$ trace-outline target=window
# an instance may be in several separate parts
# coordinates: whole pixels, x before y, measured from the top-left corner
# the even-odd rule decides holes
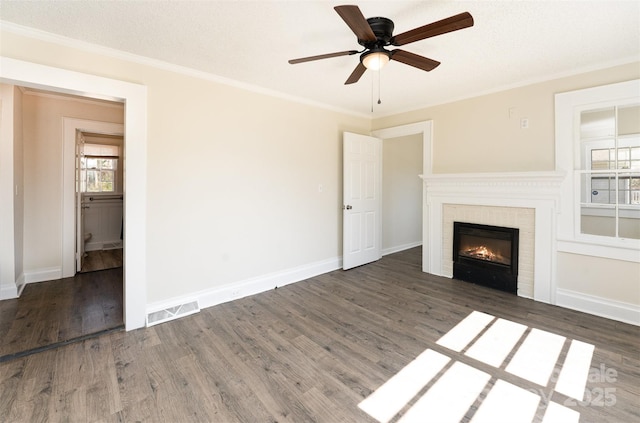
[[[92,193],[116,193],[117,185],[118,146],[91,144],[84,144],[84,154],[80,160],[82,175],[81,182],[81,191]]]
[[[567,171],[567,176],[561,184],[561,197],[557,222],[557,251],[635,262],[640,261],[640,79],[556,94],[555,113],[556,169]]]
[[[631,104],[620,106],[616,105],[606,108],[581,111],[580,121],[581,167],[577,172],[580,176],[581,182],[580,215],[581,233],[618,238],[631,238],[640,239],[640,106]]]

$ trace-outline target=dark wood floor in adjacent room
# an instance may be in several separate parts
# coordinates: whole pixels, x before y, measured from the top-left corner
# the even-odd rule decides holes
[[[204,309],[200,313],[144,329],[117,332],[0,364],[0,414],[6,422],[52,421],[159,422],[376,422],[357,405],[427,349],[491,375],[491,380],[461,419],[469,422],[487,397],[487,391],[501,379],[543,397],[533,420],[540,423],[549,399],[579,413],[581,422],[640,422],[638,403],[640,392],[640,331],[638,327],[540,303],[489,289],[420,272],[420,247],[387,256],[377,262],[347,271],[336,271],[250,297]],[[474,310],[544,331],[596,346],[590,368],[615,370],[615,377],[590,378],[587,384],[590,399],[580,402],[553,391],[554,385],[541,386],[508,373],[503,365],[496,368],[439,345],[435,342]],[[390,420],[395,423],[416,402],[414,398]],[[429,380],[415,398],[429,391],[435,382]],[[566,343],[558,363],[567,357]],[[437,421],[433,416],[425,415],[423,421]],[[597,396],[607,391],[606,401]]]
[[[86,252],[82,262],[82,266],[81,273],[90,272],[114,268],[123,266],[123,248],[113,248],[115,249],[95,250]]]
[[[0,360],[16,354],[39,349],[58,343],[123,326],[123,270],[122,267],[86,273],[79,273],[74,277],[51,281],[29,284],[25,288],[20,298],[0,301]]]

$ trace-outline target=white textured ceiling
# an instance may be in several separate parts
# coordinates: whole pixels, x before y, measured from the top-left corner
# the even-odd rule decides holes
[[[360,114],[382,116],[550,78],[640,59],[640,1],[359,1],[350,3],[321,1],[14,1],[1,0],[0,18],[10,30],[12,23],[191,68],[253,86]],[[354,35],[332,8],[341,4],[358,4],[365,17],[383,16],[394,20],[396,34],[466,11],[473,15],[475,22],[473,27],[405,45],[403,49],[440,61],[441,65],[430,73],[393,61],[379,73],[382,104],[375,104],[372,115],[372,88],[377,101],[378,81],[369,70],[356,85],[342,85],[358,63],[358,56],[346,56],[294,65],[287,64],[288,59],[360,48]]]

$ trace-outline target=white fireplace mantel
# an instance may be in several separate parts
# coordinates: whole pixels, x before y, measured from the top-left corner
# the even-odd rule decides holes
[[[527,208],[535,210],[535,239],[534,288],[533,296],[535,300],[555,304],[556,219],[560,208],[561,195],[560,186],[567,173],[559,171],[546,171],[544,172],[519,172],[456,174],[438,174],[422,175],[425,191],[425,200],[423,218],[423,271],[436,275],[452,277],[443,273],[443,208],[444,204]]]

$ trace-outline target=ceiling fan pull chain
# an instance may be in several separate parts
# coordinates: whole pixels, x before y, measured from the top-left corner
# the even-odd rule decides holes
[[[381,70],[378,70],[378,100],[377,104],[381,104],[381,88],[380,90],[381,84],[380,80],[381,78]]]
[[[371,113],[373,113],[374,103],[374,76],[372,71],[371,82]]]

